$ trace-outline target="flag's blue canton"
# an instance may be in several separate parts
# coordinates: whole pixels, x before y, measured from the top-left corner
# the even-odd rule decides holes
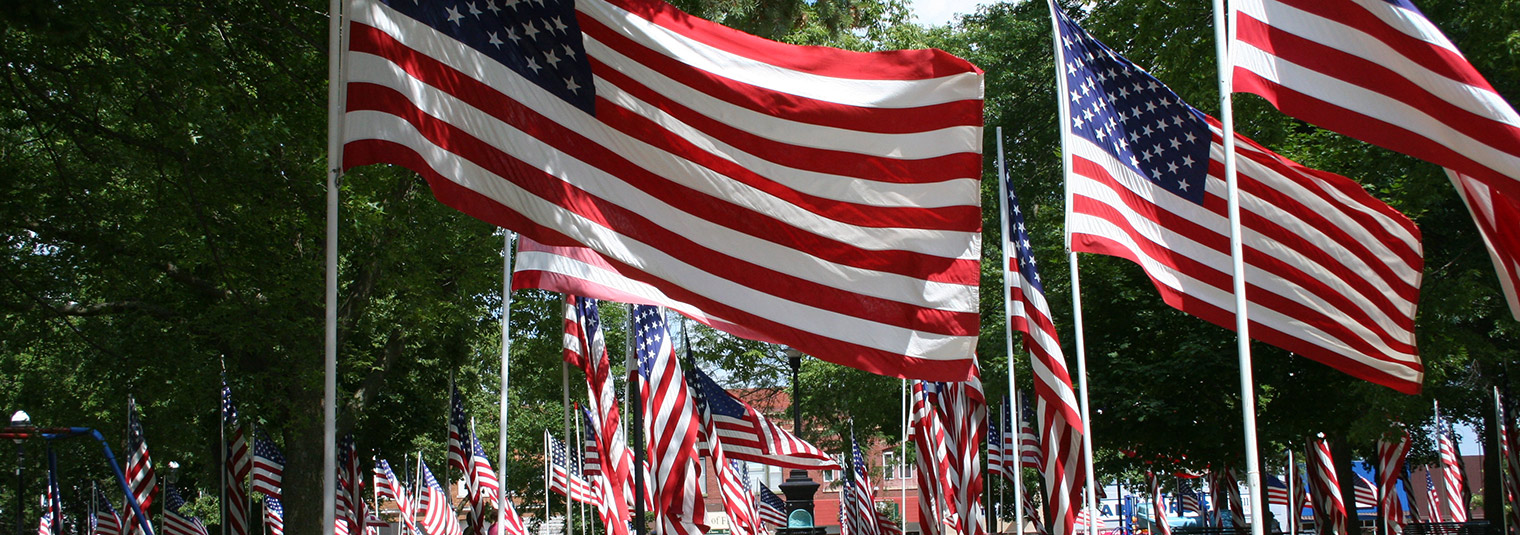
[[[265,496],[265,506],[276,516],[283,517],[283,507],[279,499]]]
[[[1013,257],[1023,278],[1029,282],[1035,292],[1044,295],[1043,284],[1037,269],[1037,263],[1032,254],[1032,247],[1017,196],[1012,188],[1008,186],[1007,191],[1008,196],[1007,203],[1009,212],[1010,241],[1014,249]]]
[[[703,404],[714,414],[738,419],[744,417],[746,413],[745,407],[731,396],[709,376],[694,366],[690,366],[689,380],[694,388],[692,390],[699,403]]]
[[[760,500],[766,504],[780,511],[785,512],[786,510],[786,503],[775,494],[767,487],[761,485],[760,490]]]
[[[387,478],[388,481],[395,482],[398,487],[397,492],[404,492],[405,488],[404,481],[400,481],[396,476],[387,460],[381,459],[377,461],[377,466],[382,472],[383,476]]]
[[[1002,442],[1001,438],[1000,425],[987,425],[987,441],[986,443],[989,450],[997,451],[997,448],[1001,447]],[[1006,414],[1006,402],[1003,413]]]
[[[144,432],[138,416],[135,401],[129,399],[129,404],[130,408],[129,413],[127,450],[129,453],[136,452],[141,449],[144,439]]]
[[[585,297],[576,297],[576,304],[577,311],[584,326],[585,335],[589,338],[591,334],[600,331],[600,326],[599,311],[597,307],[597,300]],[[600,357],[588,355],[588,359]],[[591,351],[588,347],[587,352]]]
[[[567,449],[563,442],[554,437],[550,436],[550,447],[553,466],[564,467],[571,475],[579,477],[581,475],[581,471],[577,465],[571,461],[575,460],[572,455],[567,461]]]
[[[181,507],[185,504],[185,500],[174,485],[171,483],[166,485],[165,495],[166,495],[165,509],[171,512],[178,512]]]
[[[1166,190],[1198,204],[1202,204],[1209,163],[1210,131],[1204,117],[1156,79],[1098,41],[1062,14],[1057,15],[1065,63],[1060,68],[1066,77],[1068,93],[1063,96],[1069,103],[1071,133],[1092,142],[1122,163]]]
[[[853,463],[856,477],[858,481],[864,482],[866,474],[866,467],[864,457],[856,441],[852,432],[851,442],[852,442]]]
[[[254,446],[254,452],[255,456],[271,460],[282,465],[286,462],[282,454],[271,440],[260,430]]]
[[[452,1],[382,0],[386,5],[455,39],[511,69],[542,88],[589,113],[594,113],[594,92],[589,61],[586,55],[581,31],[576,18],[573,0],[462,0]]]
[[[635,305],[634,309],[636,338],[635,343],[638,360],[638,371],[647,382],[651,374],[655,363],[660,356],[659,352],[664,348],[668,347],[668,332],[665,321],[659,307],[646,305]]]
[[[467,421],[463,404],[462,399],[459,395],[456,388],[451,391],[451,403],[452,407],[451,422],[455,429],[462,430],[467,427]]]
[[[237,427],[238,423],[238,415],[234,404],[231,397],[230,388],[224,381],[222,395],[222,412],[226,425],[233,427]]]
[[[443,490],[439,483],[425,463],[421,463],[421,470],[424,482],[426,486],[441,493]]]

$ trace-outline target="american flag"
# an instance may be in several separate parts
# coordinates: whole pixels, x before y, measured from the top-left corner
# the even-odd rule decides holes
[[[880,535],[880,527],[877,522],[873,487],[867,476],[867,464],[852,431],[851,438],[852,453],[851,458],[851,467],[843,494],[846,503],[847,516],[853,535]]]
[[[374,469],[375,473],[374,482],[377,501],[382,500],[389,500],[395,503],[404,526],[410,533],[416,531],[412,515],[414,510],[411,498],[405,487],[397,478],[389,463],[384,459],[378,459]]]
[[[365,534],[368,514],[363,488],[364,473],[360,468],[357,448],[354,438],[351,434],[345,436],[339,441],[337,454],[338,466],[336,497],[336,523],[335,528],[340,533]]]
[[[47,480],[47,489],[41,497],[40,506],[45,511],[39,520],[38,535],[56,535],[62,531],[63,520],[60,508],[60,499],[56,485],[56,478],[57,474],[49,469]]]
[[[1400,535],[1405,521],[1403,508],[1397,492],[1399,478],[1405,471],[1405,462],[1412,443],[1408,432],[1400,429],[1396,435],[1383,435],[1377,445],[1377,472],[1380,509],[1384,522],[1393,535]]]
[[[1309,485],[1306,483],[1301,470],[1296,462],[1292,462],[1292,458],[1290,455],[1288,468],[1290,479],[1294,485],[1293,494],[1293,503],[1291,511],[1292,520],[1296,522],[1300,522],[1302,518],[1302,512],[1307,507],[1311,507],[1309,498],[1308,489]]]
[[[594,504],[598,503],[597,494],[582,476],[575,460],[570,458],[563,443],[545,430],[545,446],[549,460],[549,464],[546,468],[549,472],[549,487],[551,491],[568,496],[578,502]]]
[[[1005,478],[1012,480],[1016,472],[1021,468],[1020,461],[1021,456],[1019,439],[1022,431],[1016,423],[1019,419],[1018,407],[1013,406],[1011,399],[1005,396],[1003,402],[1001,411],[1002,415],[1000,423],[1001,444],[1003,461],[1003,469],[1001,473]]]
[[[1020,395],[1020,413],[1021,421],[1019,425],[1019,452],[1021,467],[1041,470],[1044,465],[1040,434],[1035,427],[1037,419],[1033,404],[1029,403],[1027,396]]]
[[[945,428],[930,398],[931,392],[937,388],[936,384],[922,381],[914,381],[910,421],[911,435],[917,454],[915,460],[919,505],[919,524],[924,535],[939,535],[943,527],[942,523],[948,514],[947,493],[951,485],[948,454]]]
[[[122,535],[123,529],[121,518],[110,502],[100,490],[96,489],[92,492],[95,503],[95,511],[92,521],[91,535]]]
[[[1369,509],[1377,507],[1377,492],[1372,482],[1358,474],[1352,474],[1357,477],[1354,483],[1355,501],[1355,505],[1357,509]]]
[[[1171,535],[1171,530],[1168,519],[1169,514],[1166,500],[1157,477],[1154,473],[1148,470],[1146,474],[1147,485],[1149,489],[1152,509],[1152,520],[1153,524],[1152,535]]]
[[[881,535],[903,535],[902,527],[892,520],[887,511],[878,509],[875,513],[875,520],[878,525]]]
[[[488,527],[485,517],[485,504],[494,504],[500,488],[499,480],[490,465],[484,450],[472,427],[468,431],[468,440],[470,456],[469,465],[464,474],[467,483],[469,508],[468,507],[466,533],[482,535],[487,535]]]
[[[981,502],[983,485],[980,456],[982,439],[985,432],[981,427],[986,424],[986,404],[979,376],[974,373],[971,381],[944,383],[932,397],[945,427],[946,445],[949,460],[950,492],[946,497],[951,513],[957,517],[957,534],[962,535],[984,535],[986,526],[982,524],[984,517]]]
[[[1035,498],[1035,490],[1032,485],[1025,485],[1023,488],[1023,496],[1025,516],[1032,525],[1035,535],[1048,535],[1048,532],[1043,521],[1041,519],[1043,513],[1041,509],[1038,505]]]
[[[504,515],[505,532],[499,535],[528,535],[527,530],[521,518],[515,510],[515,507],[510,499],[504,501],[505,506]]]
[[[779,528],[787,526],[787,507],[785,502],[767,487],[761,486],[759,490],[758,508],[760,520],[765,524]]]
[[[423,511],[423,531],[428,535],[459,535],[463,533],[462,528],[457,521],[457,517],[448,501],[444,490],[425,463],[419,463],[424,488],[420,489],[419,506]]]
[[[1011,302],[1010,329],[1024,332],[1023,346],[1030,354],[1040,432],[1036,438],[1021,438],[1021,463],[1036,462],[1045,482],[1048,520],[1052,535],[1072,535],[1076,519],[1076,512],[1079,508],[1085,461],[1081,443],[1085,427],[1079,409],[1032,250],[1032,245],[1017,196],[1008,177],[1004,176],[1002,182],[1008,231],[1005,240],[1005,282]],[[1039,450],[1031,460],[1026,448],[1032,444]]]
[[[1447,169],[1448,176],[1474,219],[1499,279],[1501,290],[1509,306],[1513,317],[1520,320],[1520,272],[1520,234],[1503,230],[1509,224],[1520,219],[1520,197],[1507,196],[1496,191],[1488,185],[1469,176]]]
[[[979,269],[982,73],[966,61],[937,51],[859,53],[770,42],[690,16],[656,0],[580,0],[492,10],[449,4],[370,0],[353,7],[351,47],[343,60],[349,74],[344,167],[391,162],[424,175],[444,203],[547,244],[588,246],[619,267],[618,273],[785,345],[875,373],[961,381],[969,374],[979,323],[976,295]],[[583,286],[553,290],[611,299]]]
[[[626,446],[626,437],[621,422],[615,386],[611,380],[611,365],[606,350],[596,300],[567,295],[565,307],[565,336],[563,342],[566,360],[578,366],[586,375],[588,391],[586,476],[590,478],[600,499],[598,510],[611,535],[627,535],[630,516],[627,505],[632,497],[631,486],[632,452]],[[607,450],[608,467],[604,471],[601,454]],[[591,453],[598,454],[593,460]]]
[[[276,445],[263,433],[259,431],[255,439],[253,451],[253,463],[250,490],[278,499],[283,497],[281,492],[285,458]]]
[[[582,474],[588,478],[602,476],[600,453],[596,443],[596,433],[595,418],[588,407],[581,407],[580,413],[589,431],[583,438],[582,467]]]
[[[1191,485],[1186,481],[1180,481],[1178,491],[1179,499],[1179,510],[1185,513],[1203,514],[1204,509],[1199,496],[1199,492],[1191,489]]]
[[[1227,467],[1219,472],[1218,491],[1215,502],[1223,505],[1218,507],[1221,517],[1227,513],[1233,526],[1245,526],[1245,521],[1243,503],[1237,473],[1233,467]]]
[[[1436,488],[1431,478],[1431,474],[1435,468],[1431,466],[1426,466],[1425,473],[1427,485],[1426,491],[1427,519],[1430,522],[1442,522],[1445,517],[1441,514],[1440,501]]]
[[[186,502],[175,486],[171,483],[165,486],[165,501],[163,511],[162,529],[166,535],[208,535],[207,529],[198,517],[181,514],[180,510]]]
[[[689,369],[688,384],[694,384],[690,392],[700,415],[701,424],[700,441],[704,446],[700,448],[709,458],[730,523],[730,531],[736,535],[756,535],[762,530],[747,479],[747,468],[743,468],[744,478],[740,476],[738,461],[729,462],[726,441],[715,420],[716,404],[721,404],[721,400],[707,400],[707,396],[726,395],[720,387],[704,388],[698,379],[700,372],[694,366]]]
[[[1008,475],[1011,481],[1011,472],[1004,469],[1003,462],[1003,445],[1000,421],[999,417],[999,423],[987,425],[986,437],[987,451],[987,468],[989,473],[995,475],[1001,474]],[[1006,404],[1005,402],[1004,406],[1000,406],[1000,414]]]
[[[1378,2],[1278,0],[1250,0],[1230,4],[1238,16],[1238,37],[1232,49],[1235,90],[1262,95],[1285,113],[1330,130],[1449,168],[1488,246],[1513,314],[1520,320],[1520,302],[1515,293],[1520,241],[1496,222],[1513,222],[1520,206],[1520,117],[1444,34],[1408,0]]]
[[[777,425],[751,406],[735,398],[697,367],[691,366],[688,378],[701,408],[710,412],[726,455],[736,460],[750,461],[778,467],[809,470],[842,469],[832,457],[816,446],[803,440]]]
[[[148,447],[146,443],[135,400],[129,397],[127,445],[127,458],[125,473],[135,499],[143,512],[147,514],[153,501],[153,493],[156,489],[155,473],[151,461]],[[124,512],[124,520],[128,535],[145,534],[136,517],[136,513],[128,506]]]
[[[1447,497],[1444,517],[1450,522],[1466,522],[1468,518],[1466,504],[1463,492],[1463,470],[1460,457],[1457,453],[1454,434],[1448,422],[1442,418],[1437,405],[1435,413],[1435,422],[1439,446],[1439,453],[1442,469],[1444,495]]]
[[[1289,490],[1284,480],[1268,473],[1264,478],[1264,482],[1266,489],[1267,502],[1269,506],[1274,505],[1280,505],[1291,509],[1289,493]]]
[[[1315,438],[1310,440],[1308,455],[1306,461],[1311,496],[1314,502],[1313,509],[1317,526],[1323,526],[1318,532],[1327,534],[1338,535],[1346,533],[1347,513],[1328,443],[1324,438]]]
[[[450,395],[450,414],[448,422],[447,463],[448,467],[458,470],[462,474],[468,474],[467,459],[471,458],[470,446],[465,439],[469,423],[463,401],[456,387],[451,384]]]
[[[1520,443],[1517,436],[1515,423],[1503,409],[1503,403],[1500,402],[1500,414],[1498,420],[1500,424],[1500,451],[1505,463],[1504,485],[1506,502],[1509,506],[1506,510],[1511,526],[1520,526],[1520,501],[1520,452],[1516,451],[1515,445]]]
[[[239,417],[231,396],[230,388],[224,380],[223,385],[221,406],[224,426],[227,434],[225,465],[225,497],[224,504],[228,530],[233,535],[248,535],[248,502],[243,483],[250,473],[251,463],[248,446],[243,427],[239,425]]]
[[[266,496],[264,500],[264,521],[267,532],[271,535],[283,535],[284,531],[283,516],[283,507],[278,497],[271,496]]]
[[[1235,324],[1231,245],[1223,165],[1223,139],[1217,122],[1187,104],[1154,78],[1058,14],[1065,94],[1071,113],[1063,126],[1071,171],[1068,181],[1068,236],[1072,250],[1124,257],[1142,265],[1168,305],[1230,330]],[[1407,393],[1418,393],[1423,370],[1415,348],[1414,321],[1423,264],[1419,230],[1408,218],[1372,196],[1351,179],[1304,167],[1236,134],[1245,268],[1251,306],[1250,337],[1320,362],[1351,375]]]
[[[635,381],[643,403],[645,431],[653,480],[650,486],[654,492],[659,531],[663,535],[699,535],[707,531],[704,522],[705,511],[699,487],[701,474],[697,449],[701,425],[698,412],[676,358],[662,310],[655,306],[637,305],[633,307],[636,354],[638,359]]]

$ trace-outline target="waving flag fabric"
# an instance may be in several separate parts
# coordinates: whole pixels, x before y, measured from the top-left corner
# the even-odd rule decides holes
[[[1520,438],[1517,434],[1515,424],[1501,401],[1498,421],[1500,425],[1500,451],[1503,458],[1504,472],[1505,504],[1510,505],[1505,509],[1510,525],[1520,527],[1520,452],[1516,451]]]
[[[1225,328],[1235,328],[1233,274],[1223,161],[1223,139],[1217,122],[1188,105],[1152,76],[1097,41],[1058,12],[1062,57],[1070,114],[1062,124],[1073,176],[1068,177],[1068,237],[1072,250],[1118,256],[1140,263],[1169,305]],[[1374,198],[1351,179],[1301,166],[1237,134],[1241,218],[1251,337],[1309,358],[1356,377],[1408,393],[1418,393],[1423,372],[1415,347],[1414,322],[1423,262],[1419,231],[1407,217]]]
[[[1400,429],[1395,436],[1384,435],[1377,444],[1377,468],[1379,508],[1385,524],[1393,535],[1398,535],[1402,532],[1404,521],[1403,507],[1397,492],[1399,478],[1405,471],[1405,461],[1411,446],[1411,439],[1407,431]]]
[[[100,490],[94,489],[92,493],[95,504],[95,511],[90,535],[122,535],[123,531],[122,521],[115,508]]]
[[[405,487],[397,478],[389,463],[384,458],[376,461],[374,472],[374,482],[377,500],[390,500],[396,504],[403,526],[410,532],[417,531],[412,514],[414,510],[411,498]]]
[[[1352,474],[1357,477],[1354,483],[1355,499],[1355,505],[1357,509],[1367,509],[1377,507],[1376,487],[1370,481],[1358,474]]]
[[[1442,468],[1443,490],[1446,497],[1444,518],[1450,522],[1464,522],[1468,520],[1466,500],[1463,491],[1463,471],[1460,458],[1457,453],[1454,435],[1448,422],[1442,419],[1437,407],[1435,420],[1439,446],[1439,454]]]
[[[156,485],[155,474],[135,401],[129,397],[127,445],[127,459],[124,473],[135,498],[144,514],[149,514]],[[128,535],[145,535],[133,510],[129,505],[124,512],[124,521]]]
[[[980,456],[982,439],[985,432],[981,427],[986,424],[986,404],[978,374],[974,373],[971,381],[946,383],[930,398],[936,401],[936,407],[944,424],[949,463],[950,489],[947,500],[953,514],[957,517],[957,534],[962,535],[984,535],[986,529],[981,501],[983,485]]]
[[[709,411],[726,454],[734,459],[781,467],[809,470],[840,469],[839,464],[825,452],[777,425],[751,406],[735,398],[704,372],[692,365],[688,379],[694,392],[699,393],[698,400],[702,408]]]
[[[1008,473],[1005,469],[1003,463],[1003,445],[1001,425],[1001,418],[999,417],[997,422],[993,422],[986,426],[987,467],[989,474],[996,475]]]
[[[846,509],[851,533],[855,535],[881,535],[880,526],[877,520],[874,504],[874,490],[867,476],[866,462],[852,431],[850,467],[842,497]]]
[[[693,384],[690,391],[700,416],[701,428],[699,438],[704,447],[704,454],[709,457],[730,524],[730,531],[735,535],[756,535],[762,530],[747,479],[747,468],[742,470],[746,475],[741,479],[737,461],[729,462],[727,441],[717,423],[717,412],[728,395],[708,378],[706,382],[713,384],[712,389],[700,386],[700,371],[693,366],[688,373],[688,384]]]
[[[278,498],[271,496],[266,496],[264,502],[264,522],[269,535],[284,535],[283,512],[283,507]]]
[[[701,425],[698,412],[676,358],[662,310],[654,306],[638,305],[633,308],[636,363],[635,383],[643,402],[645,433],[653,481],[650,486],[654,493],[659,532],[663,535],[700,535],[706,533],[708,527],[703,523],[705,512],[699,487],[701,474],[697,449]]]
[[[1041,519],[1041,509],[1038,505],[1034,497],[1034,490],[1032,485],[1025,485],[1023,488],[1024,509],[1025,516],[1031,524],[1035,535],[1048,535],[1049,533]]]
[[[1448,176],[1474,219],[1499,279],[1502,293],[1514,318],[1520,320],[1520,262],[1520,232],[1515,232],[1513,226],[1515,221],[1520,221],[1520,197],[1506,196],[1473,177],[1447,169]]]
[[[250,491],[258,492],[277,499],[282,498],[282,483],[285,458],[276,445],[261,431],[256,435],[253,454]]]
[[[631,470],[634,462],[632,451],[627,448],[614,383],[611,379],[611,365],[606,349],[596,299],[567,295],[565,307],[565,335],[564,340],[565,360],[575,365],[585,373],[588,388],[587,429],[588,445],[585,458],[585,474],[596,488],[598,511],[611,535],[627,535],[630,516],[627,504],[631,503]]]
[[[1283,480],[1271,474],[1264,475],[1263,481],[1266,491],[1267,502],[1269,506],[1274,505],[1280,505],[1286,508],[1291,508],[1290,501],[1289,490]]]
[[[438,199],[469,214],[551,245],[589,247],[617,267],[617,272],[716,316],[813,355],[881,374],[960,380],[969,375],[978,328],[977,291],[980,252],[978,179],[981,171],[982,73],[969,63],[939,51],[859,53],[774,43],[690,16],[655,0],[591,0],[545,3],[496,10],[396,0],[354,0],[351,47],[343,60],[349,73],[344,167],[391,162],[426,177]],[[603,298],[585,288],[552,289]]]
[[[1347,511],[1341,493],[1339,480],[1336,473],[1328,444],[1324,438],[1315,438],[1310,440],[1308,456],[1306,460],[1310,490],[1316,524],[1324,527],[1318,532],[1328,535],[1342,535],[1346,534]]]
[[[1021,418],[1018,414],[1019,407],[1013,405],[1010,398],[1005,396],[1000,410],[1001,416],[999,424],[1001,442],[998,446],[1002,457],[1002,468],[1001,475],[1006,479],[1012,481],[1016,473],[1021,467],[1020,439],[1022,431],[1018,424]]]
[[[471,456],[470,447],[467,441],[467,435],[470,421],[467,416],[463,401],[456,387],[450,384],[450,413],[448,423],[447,454],[448,467],[458,470],[462,474],[468,474],[469,468],[468,464]]]
[[[1041,470],[1044,465],[1040,432],[1035,429],[1038,418],[1034,410],[1034,406],[1030,403],[1026,396],[1020,395],[1020,417],[1018,445],[1021,467]]]
[[[549,487],[551,491],[563,495],[570,496],[573,500],[594,505],[598,503],[598,495],[592,487],[582,476],[573,459],[569,458],[564,445],[560,440],[548,434],[546,429],[545,434],[545,446],[548,453]]]
[[[1082,436],[1085,428],[1056,332],[1019,202],[1011,183],[1004,183],[1008,197],[1004,203],[1009,226],[1011,251],[1005,251],[1006,284],[1010,285],[1009,293],[1012,297],[1012,315],[1009,319],[1010,328],[1026,333],[1023,346],[1030,354],[1039,424],[1038,437],[1021,438],[1022,447],[1021,463],[1037,462],[1046,486],[1046,507],[1050,515],[1047,522],[1052,535],[1073,535],[1085,470]],[[1038,449],[1032,459],[1027,449],[1032,445]],[[1061,16],[1052,2],[1053,16]]]
[[[778,496],[767,487],[762,485],[759,489],[759,497],[758,502],[759,518],[767,525],[779,528],[787,526],[787,509],[785,501]]]
[[[335,528],[339,533],[350,533],[356,535],[366,535],[367,521],[369,514],[363,486],[365,472],[360,467],[358,450],[353,435],[349,434],[339,440],[337,453],[338,467],[335,507],[336,511]]]
[[[208,535],[208,531],[200,519],[192,515],[186,515],[179,512],[185,503],[182,496],[172,483],[165,486],[165,501],[163,510],[162,529],[166,535]]]
[[[1147,485],[1150,494],[1152,509],[1152,520],[1154,527],[1151,535],[1171,535],[1171,530],[1168,520],[1169,513],[1166,500],[1160,486],[1159,481],[1155,474],[1148,470],[1146,474]]]
[[[1285,113],[1333,131],[1447,167],[1471,176],[1511,199],[1520,199],[1520,117],[1443,33],[1408,0],[1373,2],[1350,0],[1246,0],[1230,4],[1236,12],[1238,32],[1232,51],[1235,91],[1260,94]]]
[[[946,431],[930,397],[937,384],[914,380],[910,421],[911,437],[916,451],[915,462],[919,503],[919,525],[924,535],[941,535],[949,509],[947,499],[951,483]]]
[[[420,469],[423,483],[419,498],[420,506],[424,513],[423,530],[428,535],[459,535],[463,533],[462,527],[458,524],[457,517],[448,501],[444,491],[433,474],[425,463],[420,463]]]
[[[251,461],[244,428],[240,425],[237,411],[231,397],[230,387],[223,380],[221,408],[226,435],[224,504],[228,533],[232,535],[248,535],[248,500],[244,488],[244,481],[251,471]]]

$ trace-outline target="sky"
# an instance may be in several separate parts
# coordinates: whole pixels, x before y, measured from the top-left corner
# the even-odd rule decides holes
[[[942,26],[948,24],[956,14],[965,14],[974,12],[977,5],[988,2],[984,0],[909,0],[909,6],[918,23],[927,26]]]

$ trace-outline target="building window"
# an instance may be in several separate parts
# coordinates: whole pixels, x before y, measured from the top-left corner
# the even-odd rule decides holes
[[[893,451],[886,451],[883,455],[883,463],[885,479],[911,479],[914,475],[914,466],[909,462],[900,466],[899,461],[902,457],[901,452]]]

